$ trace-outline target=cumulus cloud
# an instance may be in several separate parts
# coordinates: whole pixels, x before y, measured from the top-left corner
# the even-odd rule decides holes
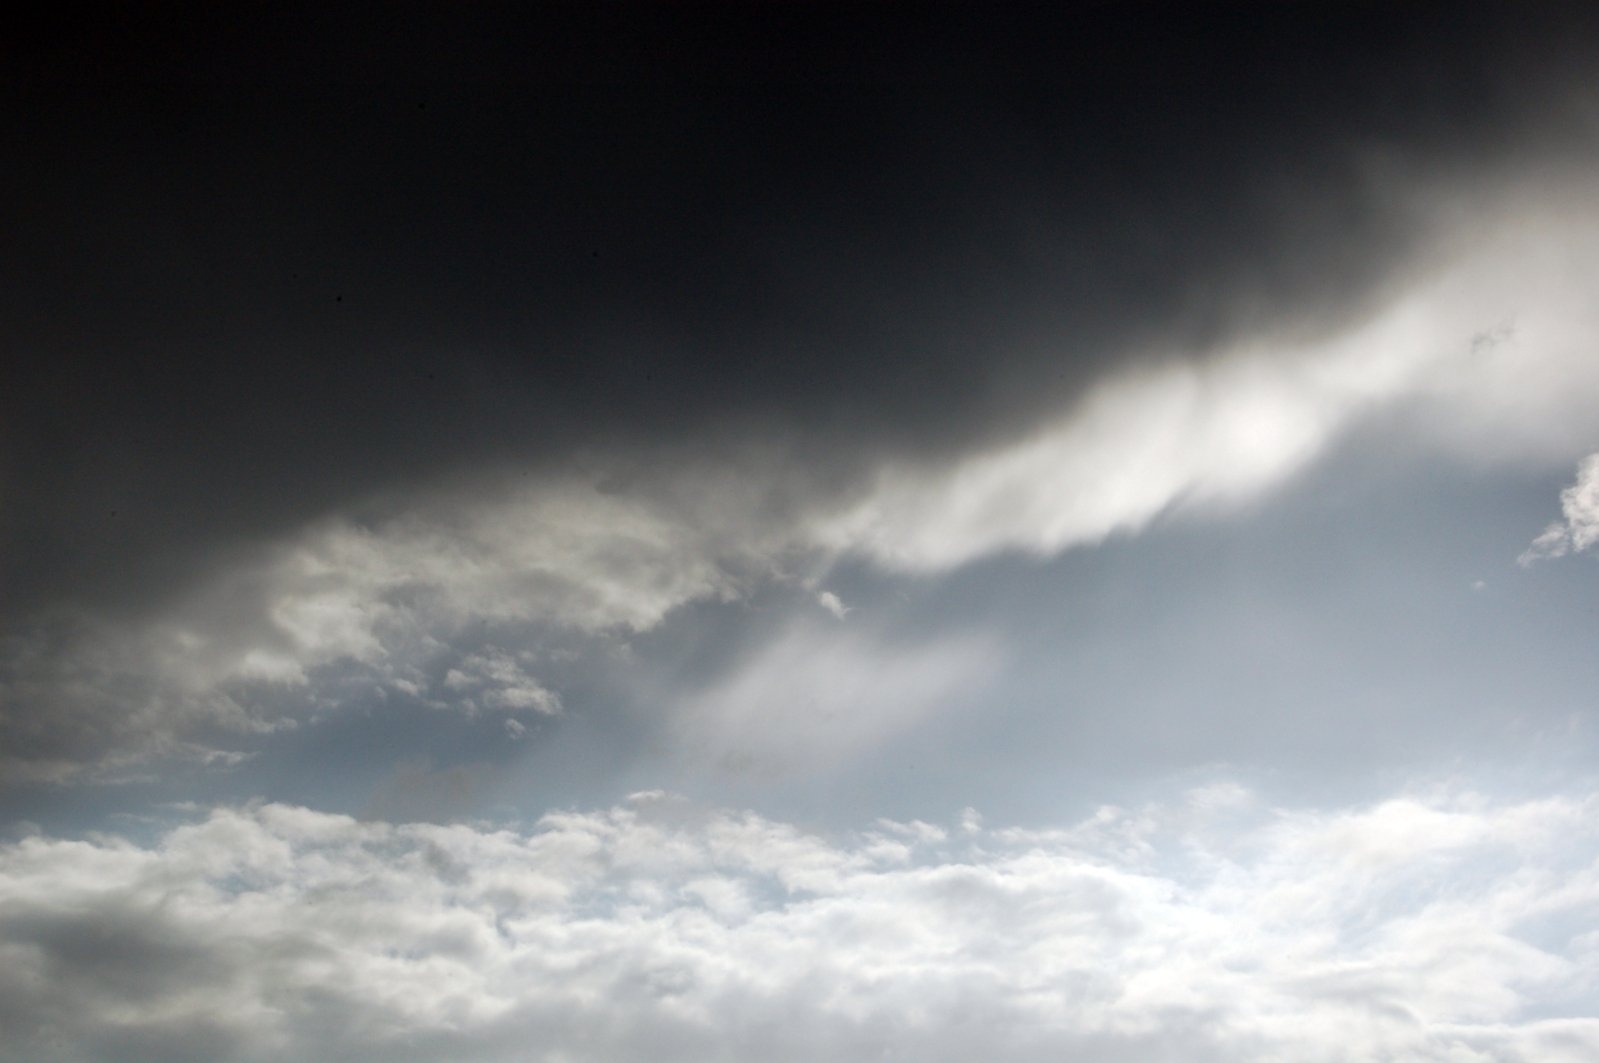
[[[103,835],[76,841],[33,835],[0,848],[0,1059],[473,1060],[907,1059],[1263,1059],[1573,1060],[1599,1050],[1593,1011],[1599,963],[1591,922],[1599,899],[1599,838],[1592,795],[1504,804],[1461,793],[1399,797],[1369,806],[1315,813],[1267,808],[1239,787],[1210,788],[1180,800],[1134,809],[1104,808],[1087,820],[1053,829],[992,828],[967,809],[958,828],[881,821],[852,835],[824,836],[748,813],[704,809],[654,792],[607,811],[550,813],[531,830],[367,823],[279,804],[220,808],[145,845]]]
[[[1567,554],[1586,550],[1599,540],[1599,454],[1592,454],[1579,463],[1576,482],[1562,490],[1560,497],[1563,519],[1548,526],[1517,560],[1524,568],[1537,561],[1561,557]]]

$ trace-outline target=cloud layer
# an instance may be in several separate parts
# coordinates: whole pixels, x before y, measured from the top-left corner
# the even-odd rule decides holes
[[[864,831],[828,838],[748,813],[709,810],[654,793],[606,811],[549,813],[531,831],[366,823],[280,804],[217,809],[144,845],[104,835],[77,841],[28,836],[0,850],[0,1060],[438,1060],[969,1059],[982,1052],[1012,1059],[1362,1059],[1578,1061],[1599,1052],[1599,945],[1591,929],[1599,895],[1595,796],[1501,803],[1445,792],[1320,813],[1273,810],[1240,788],[1220,783],[1166,804],[1114,809],[1061,829],[994,829],[969,810],[953,825],[881,821]]]

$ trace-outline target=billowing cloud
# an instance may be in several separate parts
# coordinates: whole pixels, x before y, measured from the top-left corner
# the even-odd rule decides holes
[[[1599,453],[1587,457],[1579,464],[1576,482],[1562,490],[1560,497],[1563,520],[1553,523],[1538,536],[1517,561],[1525,567],[1537,561],[1564,556],[1569,553],[1584,551],[1599,541]]]
[[[1599,954],[1591,929],[1599,892],[1593,796],[1505,803],[1449,792],[1318,813],[1271,809],[1237,786],[1217,784],[1170,803],[1100,812],[1060,829],[994,828],[969,809],[955,826],[882,821],[859,833],[827,837],[748,813],[709,810],[654,793],[606,811],[549,813],[531,830],[365,823],[285,805],[220,808],[145,845],[103,835],[79,841],[30,836],[0,848],[0,1059],[454,1060],[692,1060],[730,1055],[777,1060],[915,1058],[1214,1060],[1392,1058],[1424,1060],[1579,1061],[1599,1052]]]

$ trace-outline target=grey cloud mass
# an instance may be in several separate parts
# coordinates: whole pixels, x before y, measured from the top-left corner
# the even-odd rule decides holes
[[[9,121],[21,151],[10,198],[29,203],[15,234],[6,310],[19,376],[7,392],[6,526],[6,612],[12,618],[65,603],[136,610],[247,545],[423,478],[496,465],[563,466],[582,448],[730,447],[765,438],[835,483],[880,453],[926,456],[1038,426],[1117,359],[1200,355],[1240,329],[1326,329],[1383,292],[1436,228],[1417,205],[1515,169],[1521,158],[1588,154],[1582,17],[1552,8],[1524,16],[1445,4],[1388,19],[1360,7],[1245,17],[1091,6],[1046,28],[956,12],[899,27],[844,14],[763,18],[692,8],[631,19],[572,13],[516,28],[418,14],[387,47],[365,51],[336,16],[292,18],[196,41],[128,13],[104,38],[64,32],[10,75],[22,101]]]
[[[67,603],[10,637],[5,691],[16,737],[8,771],[43,778],[73,773],[114,747],[129,756],[141,741],[155,754],[208,730],[259,732],[295,722],[284,700],[325,706],[324,686],[347,693],[358,672],[369,687],[434,700],[440,671],[454,678],[455,707],[478,712],[457,659],[476,653],[458,642],[468,630],[522,640],[529,624],[581,633],[645,631],[686,603],[738,600],[764,581],[803,586],[832,565],[858,557],[899,572],[940,572],[1009,550],[1048,555],[1143,529],[1163,515],[1233,509],[1282,484],[1371,419],[1402,414],[1433,449],[1473,460],[1543,462],[1591,439],[1599,396],[1599,362],[1584,352],[1598,330],[1588,295],[1599,278],[1599,222],[1569,175],[1490,198],[1449,253],[1334,334],[1262,333],[1197,358],[1178,354],[1108,370],[1039,429],[959,454],[857,454],[849,477],[800,461],[787,444],[744,442],[736,454],[588,449],[561,472],[503,470],[431,480],[350,503],[349,511],[311,521],[267,546],[232,549],[228,564],[130,615],[104,618]],[[561,696],[533,681],[484,696],[506,708],[549,709]],[[1583,514],[1572,511],[1569,528],[1550,529],[1525,559],[1583,546]],[[822,591],[821,604],[842,619],[842,601]],[[1580,509],[1580,488],[1570,489],[1565,504]]]

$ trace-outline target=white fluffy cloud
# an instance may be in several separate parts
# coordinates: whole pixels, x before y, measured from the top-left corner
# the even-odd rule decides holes
[[[746,813],[705,810],[662,795],[639,795],[625,808],[546,815],[532,831],[370,823],[279,805],[219,809],[144,846],[116,838],[24,838],[0,850],[0,1059],[415,1060],[1000,1059],[1577,1061],[1599,1054],[1599,942],[1592,930],[1599,901],[1599,798],[1559,798],[1506,805],[1458,794],[1398,798],[1367,807],[1317,814],[1264,809],[1239,787],[1217,786],[1165,805],[1101,812],[1065,829],[993,829],[968,810],[954,826],[887,823],[832,839]]]
[[[1592,454],[1579,464],[1576,482],[1561,491],[1560,499],[1563,519],[1548,526],[1519,558],[1519,563],[1526,567],[1536,561],[1560,557],[1569,553],[1585,551],[1599,541],[1599,454]]]

